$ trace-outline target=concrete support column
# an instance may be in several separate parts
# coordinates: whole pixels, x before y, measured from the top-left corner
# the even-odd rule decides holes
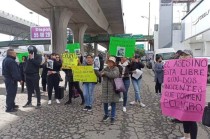
[[[53,7],[50,11],[50,22],[52,33],[52,42],[51,40],[52,48],[52,52],[55,52],[60,54],[64,52],[67,42],[67,26],[72,15],[72,13],[68,8],[60,7]]]
[[[97,56],[98,54],[98,44],[96,43],[94,43],[94,55]]]
[[[88,27],[88,25],[84,24],[80,24],[72,26],[71,25],[72,32],[73,30],[74,37],[74,41],[72,42],[76,43],[80,43],[80,50],[81,54],[84,54],[84,44],[83,46],[84,40],[84,36],[85,32]]]

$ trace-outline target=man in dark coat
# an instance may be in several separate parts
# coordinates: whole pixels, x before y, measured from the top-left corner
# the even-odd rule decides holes
[[[16,112],[18,107],[18,105],[15,105],[15,99],[17,92],[17,82],[20,81],[21,81],[21,76],[20,71],[18,65],[15,60],[16,58],[16,54],[14,50],[12,49],[8,49],[7,52],[7,57],[3,60],[2,67],[3,70],[2,71],[4,79],[4,80],[6,87],[6,93],[7,91],[6,98],[6,112]]]
[[[35,46],[30,46],[28,47],[29,57],[26,63],[25,71],[26,79],[26,83],[28,94],[28,100],[26,104],[22,107],[27,107],[32,106],[32,94],[34,91],[34,90],[36,91],[37,99],[37,104],[36,109],[40,108],[41,106],[41,98],[40,94],[39,81],[40,77],[39,74],[39,70],[42,60],[42,56],[38,54],[37,55],[37,50]]]

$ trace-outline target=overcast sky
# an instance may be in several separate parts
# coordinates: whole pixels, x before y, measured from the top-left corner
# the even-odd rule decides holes
[[[126,29],[126,33],[139,34],[144,34],[146,35],[148,31],[148,20],[145,18],[141,18],[141,16],[143,16],[148,17],[149,5],[149,0],[122,0],[123,2],[123,7],[125,22]],[[7,12],[35,23],[40,25],[43,26],[49,26],[49,23],[47,19],[43,17],[39,16],[35,13],[30,14],[31,10],[28,9],[23,6],[16,1],[14,0],[2,0],[0,6],[0,10]],[[154,24],[158,23],[159,15],[158,16],[159,8],[159,0],[150,0],[151,4],[151,24],[150,33],[152,33],[153,32]],[[175,15],[174,17],[174,21],[176,22],[180,20],[183,14],[179,7],[175,6],[174,11]],[[0,41],[5,40],[9,40],[12,38],[4,35],[0,35]]]

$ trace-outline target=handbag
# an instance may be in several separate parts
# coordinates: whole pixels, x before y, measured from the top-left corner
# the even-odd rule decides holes
[[[208,107],[207,105],[204,109],[204,111],[202,119],[202,124],[206,126],[210,127],[210,102],[208,102]]]
[[[125,92],[126,91],[124,83],[122,78],[115,78],[114,81],[114,88],[116,93]]]

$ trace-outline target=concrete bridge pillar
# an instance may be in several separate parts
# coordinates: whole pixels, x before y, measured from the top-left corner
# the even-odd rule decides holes
[[[80,43],[80,51],[83,56],[84,52],[84,44],[83,46],[84,40],[84,36],[85,32],[88,27],[88,25],[84,24],[79,24],[71,26],[72,32],[73,30],[74,41],[72,42],[76,43]]]
[[[51,40],[52,48],[52,52],[55,52],[60,54],[64,52],[67,42],[67,26],[72,15],[72,13],[69,9],[62,7],[52,7],[50,10],[50,17],[49,19],[51,27],[52,33],[52,42]]]

